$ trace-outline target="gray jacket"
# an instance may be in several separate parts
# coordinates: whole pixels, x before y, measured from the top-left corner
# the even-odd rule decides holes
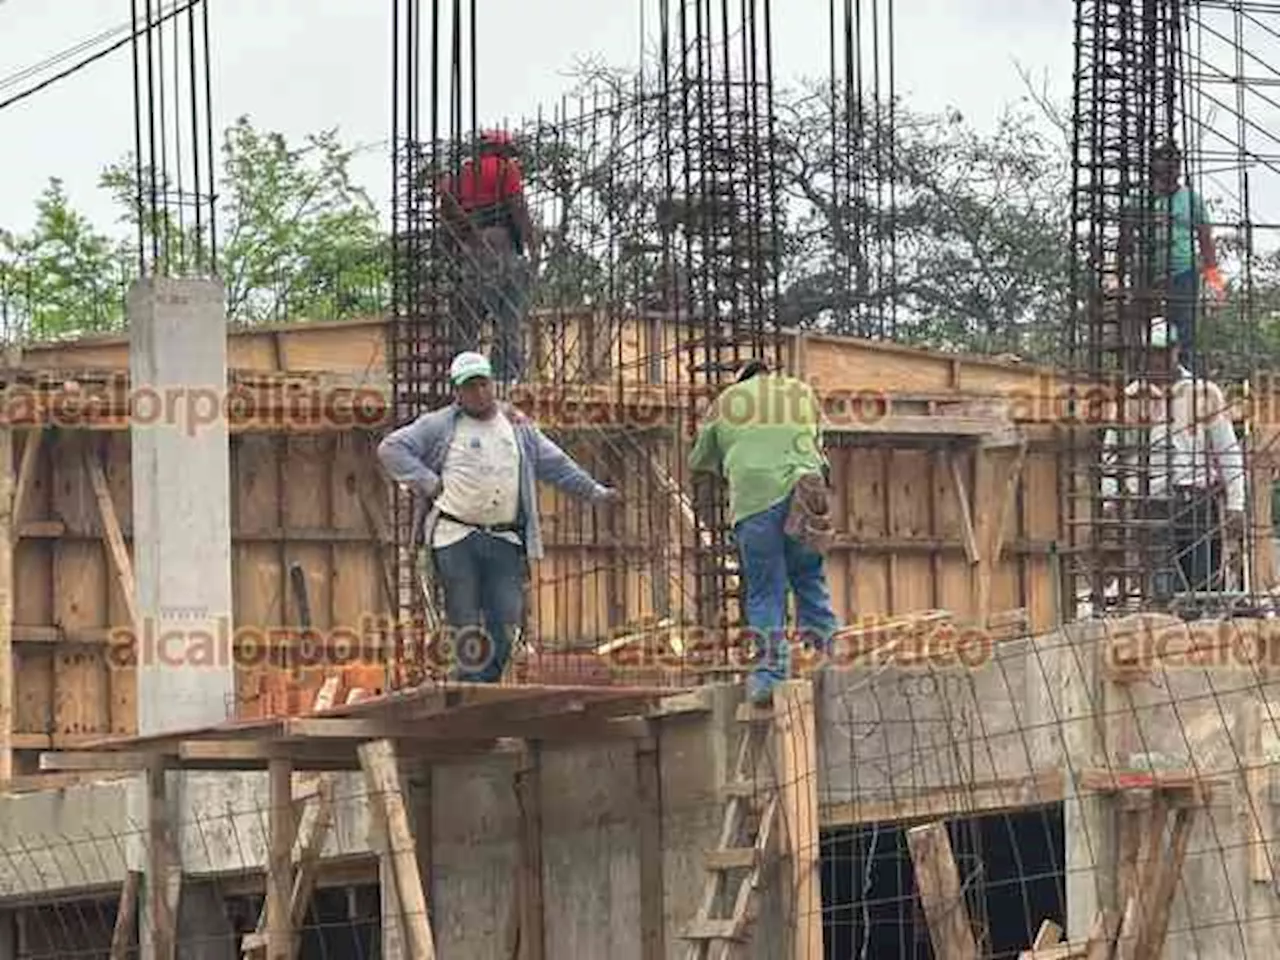
[[[543,557],[543,550],[537,506],[536,480],[543,480],[573,495],[590,500],[600,500],[608,490],[544,435],[533,422],[504,405],[500,408],[511,419],[521,455],[519,500],[524,524],[523,538],[527,557],[533,559]],[[413,489],[421,501],[432,501],[441,490],[444,462],[452,441],[461,409],[456,403],[426,414],[387,435],[378,446],[378,457],[384,469],[392,479]],[[421,543],[429,545],[439,511],[434,505],[423,524]]]

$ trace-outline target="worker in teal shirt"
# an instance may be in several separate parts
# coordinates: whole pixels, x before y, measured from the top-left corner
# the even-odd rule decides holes
[[[708,421],[701,427],[689,459],[691,471],[720,473],[728,482],[734,533],[746,592],[746,617],[755,641],[758,660],[748,682],[748,696],[756,705],[769,703],[776,683],[790,676],[790,648],[786,638],[787,588],[795,593],[798,624],[805,640],[824,652],[830,651],[831,636],[839,624],[832,606],[822,553],[787,532],[785,527],[797,484],[805,477],[824,477],[827,464],[821,448],[821,412],[816,396],[808,385],[793,377],[771,374],[763,361],[749,361],[735,382],[717,397]]]
[[[1173,143],[1165,143],[1155,149],[1152,156],[1150,236],[1148,265],[1153,283],[1164,292],[1163,315],[1175,329],[1177,342],[1182,345],[1184,361],[1192,362],[1201,277],[1219,299],[1225,294],[1224,282],[1218,269],[1215,247],[1206,209],[1202,199],[1191,187],[1180,183],[1181,153]]]

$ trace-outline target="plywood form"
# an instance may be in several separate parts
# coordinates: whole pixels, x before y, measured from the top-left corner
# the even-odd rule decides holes
[[[1010,488],[1003,479],[1017,451],[839,447],[831,450],[838,534],[828,563],[836,609],[844,619],[944,608],[961,621],[979,616],[982,595],[991,611],[1025,607],[1036,630],[1053,623],[1056,599],[1049,544],[1064,537],[1058,428],[1052,398],[1061,385],[1046,372],[1021,365],[831,337],[788,336],[783,351],[788,363],[830,397],[886,396],[914,408],[942,401],[1010,396],[1031,440],[1020,478]],[[621,505],[593,508],[544,487],[540,494],[548,557],[535,567],[530,587],[531,635],[549,647],[586,644],[668,615],[679,619],[693,609],[692,530],[677,491],[688,492],[687,371],[689,332],[657,318],[578,317],[558,318],[544,358],[547,376],[580,380],[587,371],[602,388],[606,411],[610,383],[673,400],[667,432],[561,431],[554,435],[592,471],[624,492]],[[371,432],[340,430],[310,435],[237,434],[233,441],[233,577],[238,625],[294,625],[298,615],[286,584],[289,563],[303,564],[315,623],[328,631],[346,627],[358,634],[367,613],[386,611],[386,550],[372,533],[389,528],[385,487],[377,473]],[[15,550],[16,729],[21,737],[128,732],[133,724],[133,668],[103,646],[109,628],[127,623],[124,603],[106,558],[91,488],[78,465],[70,431],[51,430],[39,450],[19,520],[26,534]],[[381,391],[386,379],[383,321],[236,330],[230,337],[229,357],[238,374],[284,371],[338,374]],[[117,337],[31,348],[23,357],[25,370],[121,370],[127,365],[127,343]],[[121,526],[129,534],[131,505],[127,434],[100,436],[97,447]],[[972,557],[982,530],[990,534],[994,517],[1004,517],[1002,557],[987,570]],[[260,657],[240,670],[240,693],[250,696],[269,669]],[[1258,456],[1255,489],[1263,492],[1272,462]],[[1272,449],[1265,427],[1255,432],[1254,450]],[[1263,545],[1269,537],[1269,514],[1257,506]],[[999,504],[1008,488],[1013,502],[1002,512]],[[955,477],[971,500],[964,509]]]
[[[281,642],[281,628],[298,626],[298,611],[286,583],[290,564],[301,563],[307,578],[313,622],[324,642],[306,651],[316,662],[303,670],[318,677],[336,658],[374,659],[377,649],[370,629],[387,610],[378,543],[359,504],[362,496],[384,514],[387,508],[381,483],[372,482],[372,440],[367,434],[302,436],[241,435],[232,439],[233,585],[239,660],[237,687],[241,700],[252,700],[275,659],[269,652]],[[130,618],[103,536],[94,493],[79,458],[82,443],[91,441],[99,458],[116,516],[127,543],[132,533],[129,443],[127,434],[94,435],[56,430],[43,445],[23,514],[26,532],[15,552],[16,745],[43,746],[41,736],[66,744],[79,738],[136,731],[134,662],[139,650],[128,643]]]

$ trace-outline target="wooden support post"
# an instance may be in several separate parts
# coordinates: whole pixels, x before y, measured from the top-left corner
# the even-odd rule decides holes
[[[541,743],[529,740],[521,757],[515,779],[516,796],[520,814],[520,866],[517,885],[519,956],[524,960],[545,960],[545,909],[543,884],[542,827]]]
[[[436,955],[425,893],[419,868],[413,835],[404,801],[394,746],[390,740],[383,739],[363,744],[358,749],[361,766],[370,795],[369,799],[374,816],[383,828],[389,853],[392,877],[399,903],[399,910],[404,937],[412,960],[435,960]]]
[[[820,960],[824,956],[823,943],[820,867],[820,818],[817,785],[817,734],[812,682],[805,680],[783,682],[774,693],[774,720],[775,754],[778,759],[778,793],[785,830],[786,855],[790,865],[790,915],[794,921],[791,957],[795,960]]]
[[[936,822],[908,830],[907,839],[921,902],[928,926],[934,954],[937,960],[977,960],[977,949],[964,900],[957,867],[945,823]]]
[[[12,759],[13,704],[14,698],[13,624],[14,620],[14,578],[13,557],[17,526],[14,512],[13,427],[7,422],[0,422],[0,781],[9,781],[13,775]]]
[[[1274,832],[1271,802],[1268,789],[1271,768],[1267,761],[1263,747],[1262,703],[1254,698],[1242,704],[1240,716],[1241,730],[1240,738],[1244,759],[1244,789],[1242,794],[1247,842],[1246,858],[1249,879],[1252,883],[1267,884],[1272,880],[1271,857],[1271,844]]]
[[[295,948],[295,934],[291,903],[294,884],[292,853],[295,836],[292,789],[292,764],[287,760],[271,760],[269,764],[269,854],[266,907],[267,917],[267,960],[293,960]]]
[[[665,944],[661,789],[659,742],[655,736],[636,743],[637,793],[636,797],[639,862],[641,935],[641,960],[663,960],[667,956]]]
[[[135,924],[137,914],[138,896],[142,878],[141,872],[129,871],[122,885],[110,948],[110,960],[126,960],[133,955],[133,944]]]
[[[167,769],[162,760],[157,759],[147,770],[149,845],[147,879],[148,929],[151,948],[150,960],[174,960],[176,945],[176,915],[181,883],[180,862],[175,838],[172,832],[168,808]]]

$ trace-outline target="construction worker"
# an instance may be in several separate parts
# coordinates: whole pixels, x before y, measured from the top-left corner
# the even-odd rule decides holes
[[[1181,361],[1177,328],[1159,316],[1150,323],[1150,376],[1127,384],[1123,406],[1116,419],[1124,426],[1108,429],[1104,435],[1102,489],[1105,515],[1111,520],[1136,519],[1156,522],[1157,553],[1161,555],[1154,565],[1153,599],[1168,603],[1176,592],[1218,592],[1224,589],[1224,546],[1239,545],[1244,529],[1245,483],[1243,455],[1222,390],[1214,382],[1194,376]],[[1123,516],[1119,499],[1121,487],[1136,509]],[[1141,475],[1145,474],[1146,492],[1142,493]]]
[[[512,652],[514,636],[523,620],[526,562],[544,555],[537,511],[536,480],[543,480],[575,496],[597,502],[616,500],[617,492],[595,480],[518,411],[497,401],[491,363],[483,354],[462,351],[452,361],[450,375],[455,392],[454,402],[390,433],[377,448],[381,464],[394,481],[408,486],[429,507],[421,528],[426,572],[438,579],[443,587],[446,617],[452,632],[452,653],[459,665],[458,679],[476,682],[497,682],[501,677]]]
[[[524,339],[523,322],[538,256],[539,239],[528,210],[522,171],[513,137],[505,131],[490,131],[480,134],[477,156],[464,161],[457,177],[445,176],[438,187],[446,227],[455,240],[460,263],[463,314],[473,327],[463,331],[463,339],[479,341],[479,327],[486,314],[494,324],[494,358],[498,378],[510,387],[524,376]]]
[[[1168,141],[1154,149],[1151,164],[1151,195],[1147,223],[1147,253],[1144,266],[1150,271],[1149,282],[1161,295],[1156,312],[1164,316],[1174,328],[1184,364],[1193,367],[1197,309],[1199,304],[1201,278],[1220,300],[1225,294],[1225,285],[1218,267],[1214,241],[1205,206],[1200,195],[1189,186],[1181,183],[1182,154],[1174,143]],[[1123,244],[1131,251],[1139,214],[1131,213],[1125,219]]]
[[[788,586],[795,595],[801,639],[826,653],[837,624],[825,572],[823,531],[829,534],[829,504],[826,494],[826,460],[821,448],[821,410],[810,386],[793,377],[771,373],[765,363],[753,359],[744,366],[736,382],[716,397],[707,422],[700,428],[689,460],[692,471],[719,473],[727,479],[735,540],[746,594],[745,614],[758,659],[748,679],[748,698],[757,705],[770,703],[775,685],[790,676],[791,664],[786,628]]]

